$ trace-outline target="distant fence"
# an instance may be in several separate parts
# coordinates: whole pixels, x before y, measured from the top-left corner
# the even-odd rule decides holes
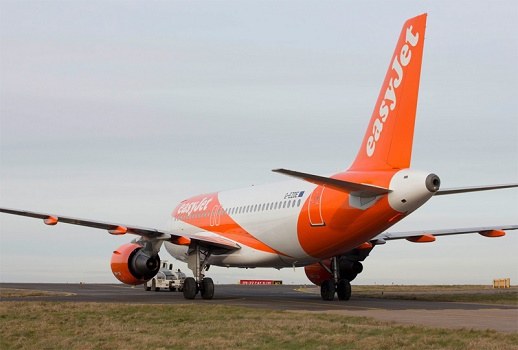
[[[505,278],[507,279],[494,279],[493,282],[493,288],[510,288],[510,278]]]
[[[282,285],[282,281],[280,280],[240,280],[240,284],[243,285]]]

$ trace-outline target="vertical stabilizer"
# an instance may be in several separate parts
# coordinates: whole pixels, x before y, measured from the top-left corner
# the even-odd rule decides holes
[[[417,103],[427,15],[423,14],[408,20],[404,24],[387,72],[361,147],[355,160],[349,170],[379,170],[408,168],[410,165]]]

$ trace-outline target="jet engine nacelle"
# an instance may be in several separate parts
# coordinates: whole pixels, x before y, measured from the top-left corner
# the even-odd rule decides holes
[[[326,280],[333,280],[333,275],[328,271],[331,271],[331,259],[327,259],[322,261],[321,263],[317,263],[310,265],[305,266],[305,271],[306,275],[311,282],[318,286],[319,286]],[[357,261],[353,261],[349,260],[346,256],[339,256],[338,261],[339,277],[351,281],[356,278],[357,274],[361,273],[363,269],[363,265]],[[325,269],[321,264],[326,266],[329,270]]]
[[[140,245],[133,243],[129,243],[121,246],[113,252],[111,260],[111,268],[114,275],[118,280],[126,284],[135,285],[145,283],[156,275],[160,268],[160,259],[158,254],[153,256],[143,251]]]
[[[332,274],[330,273],[318,263],[305,266],[304,268],[306,275],[311,282],[318,286],[319,286],[326,280],[332,280],[333,278]],[[322,264],[326,265],[330,270],[331,266],[331,259],[322,261]]]
[[[351,281],[355,279],[357,275],[363,271],[363,264],[357,261],[352,261],[348,259],[344,256],[341,256],[338,261],[339,269],[339,274],[341,278],[344,278],[350,281]]]

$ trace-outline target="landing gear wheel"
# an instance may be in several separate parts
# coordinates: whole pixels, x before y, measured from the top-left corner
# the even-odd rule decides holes
[[[214,294],[214,284],[212,279],[210,278],[203,278],[201,285],[201,295],[203,299],[209,300],[213,298]]]
[[[197,284],[194,278],[190,277],[189,277],[184,280],[183,290],[183,294],[185,299],[194,299],[198,291]]]
[[[350,299],[351,295],[351,286],[349,281],[345,279],[340,279],[338,282],[336,289],[337,295],[339,300],[345,301]]]
[[[152,288],[147,286],[147,282],[143,284],[144,290],[146,291],[150,291],[151,289]]]
[[[335,289],[335,285],[333,280],[325,280],[321,285],[321,294],[322,300],[327,301],[331,301],[334,299]]]

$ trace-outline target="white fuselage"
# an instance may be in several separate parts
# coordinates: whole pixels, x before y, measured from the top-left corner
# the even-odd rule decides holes
[[[197,196],[184,201],[175,209],[171,226],[171,232],[219,237],[224,237],[237,243],[241,248],[229,253],[211,255],[207,264],[230,267],[272,267],[277,268],[306,265],[319,261],[325,256],[345,252],[370,239],[394,224],[428,200],[433,194],[426,189],[425,180],[429,173],[417,172],[405,169],[400,171],[375,173],[365,180],[370,183],[376,182],[370,179],[386,178],[384,184],[382,179],[380,184],[388,187],[393,191],[387,195],[365,199],[299,180],[283,182]],[[166,249],[175,258],[183,261],[187,260],[188,247],[165,242]],[[332,234],[335,246],[332,251],[323,252],[317,248],[319,242],[328,239]]]

